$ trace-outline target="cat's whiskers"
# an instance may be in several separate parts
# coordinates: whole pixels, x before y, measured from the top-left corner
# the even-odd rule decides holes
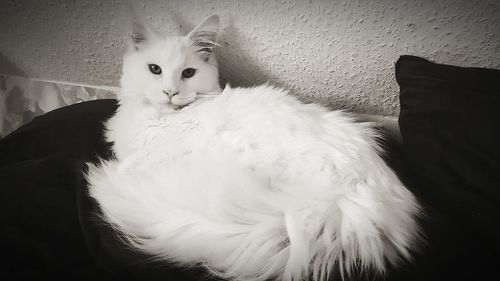
[[[202,93],[198,92],[197,95],[197,97],[205,98],[210,97],[216,96],[221,94],[221,92],[208,92]]]

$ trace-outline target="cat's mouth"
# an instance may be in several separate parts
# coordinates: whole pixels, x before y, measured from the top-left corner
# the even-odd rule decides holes
[[[182,105],[177,105],[170,103],[171,106],[172,104],[173,109],[176,110],[180,110],[184,108],[189,106],[189,105],[193,103],[194,102],[192,102]]]
[[[177,100],[174,102],[173,100],[169,100],[165,102],[163,102],[163,105],[172,109],[177,110],[181,110],[196,102],[204,99],[213,97],[217,96],[221,94],[221,92],[196,92],[195,94],[195,98],[191,100],[180,100],[182,101]]]

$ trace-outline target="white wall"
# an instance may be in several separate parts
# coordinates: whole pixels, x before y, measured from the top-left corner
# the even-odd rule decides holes
[[[211,14],[221,15],[223,28],[218,55],[223,79],[234,85],[249,85],[259,82],[270,81],[290,88],[301,97],[329,104],[335,108],[343,108],[362,113],[393,115],[398,113],[398,87],[394,78],[394,63],[401,54],[419,55],[438,62],[466,66],[500,68],[500,0],[471,1],[467,0],[418,1],[396,0],[354,1],[349,0],[325,1],[264,1],[241,0],[237,1],[172,1],[150,0],[137,5],[140,13],[148,16],[154,26],[166,33],[186,32],[203,18]],[[124,41],[127,36],[126,1],[64,1],[48,0],[14,1],[0,0],[0,73],[15,73],[43,79],[99,85],[118,86]]]

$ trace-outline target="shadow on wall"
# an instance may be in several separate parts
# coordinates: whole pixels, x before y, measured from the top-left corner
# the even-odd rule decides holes
[[[25,98],[20,88],[16,87],[9,91],[10,95],[8,95],[6,77],[1,74],[5,74],[23,77],[27,77],[26,73],[22,70],[16,65],[12,62],[0,51],[0,138],[4,137],[3,136],[4,132],[8,132],[12,130],[10,122],[7,122],[7,118],[8,112],[13,111],[12,107],[18,107],[19,104],[22,103]],[[8,97],[13,97],[13,99]]]
[[[26,73],[13,63],[0,51],[0,74],[5,74],[23,77],[27,77]]]
[[[276,77],[272,77],[262,69],[256,61],[250,60],[251,56],[240,46],[239,42],[245,42],[248,40],[243,40],[240,32],[235,27],[233,17],[229,16],[228,21],[226,26],[221,26],[218,42],[221,45],[217,47],[216,55],[219,67],[220,81],[221,86],[224,87],[229,80],[232,87],[242,86],[252,86],[270,81],[273,85],[283,85]],[[182,17],[175,13],[169,15],[174,20],[181,34],[186,35],[196,26]],[[197,20],[201,22],[203,18]]]
[[[240,42],[244,42],[249,41],[242,39],[242,34],[239,30],[235,28],[233,16],[229,16],[227,26],[221,31],[221,35],[219,39],[219,44],[217,56],[219,66],[221,86],[223,86],[229,81],[231,81],[231,86],[243,86],[247,87],[269,82],[275,85],[281,86],[283,83],[276,78],[265,72],[257,62],[251,59],[251,56],[240,46]]]

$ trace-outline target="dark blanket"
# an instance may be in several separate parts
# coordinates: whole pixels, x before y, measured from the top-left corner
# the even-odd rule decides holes
[[[391,140],[385,142],[387,153],[383,156],[423,204],[426,216],[420,221],[427,241],[414,256],[414,261],[405,263],[397,269],[390,269],[385,277],[376,280],[486,280],[499,261],[500,222],[499,209],[499,149],[495,146],[500,143],[499,126],[493,113],[500,105],[498,92],[494,92],[492,81],[500,81],[499,71],[461,68],[434,64],[418,58],[404,56],[397,62],[396,75],[401,88],[401,109],[400,124],[404,142],[402,146]],[[99,219],[99,210],[93,200],[88,196],[84,177],[85,163],[111,157],[110,145],[103,140],[103,124],[117,109],[116,100],[99,100],[74,105],[45,114],[0,140],[0,237],[2,261],[0,265],[2,280],[40,279],[59,280],[209,280],[207,273],[199,268],[186,269],[153,261],[148,257],[129,249],[111,229]],[[356,276],[352,280],[370,279],[374,276]]]
[[[9,135],[0,141],[0,237],[2,261],[1,266],[2,271],[1,278],[8,276],[7,280],[115,280],[208,280],[207,274],[199,269],[186,269],[153,262],[150,258],[134,251],[125,246],[114,232],[99,219],[99,211],[94,201],[88,196],[85,179],[83,173],[86,167],[85,162],[95,162],[99,158],[111,158],[110,145],[103,139],[103,124],[117,109],[116,100],[99,100],[74,105],[56,110],[37,118]]]

